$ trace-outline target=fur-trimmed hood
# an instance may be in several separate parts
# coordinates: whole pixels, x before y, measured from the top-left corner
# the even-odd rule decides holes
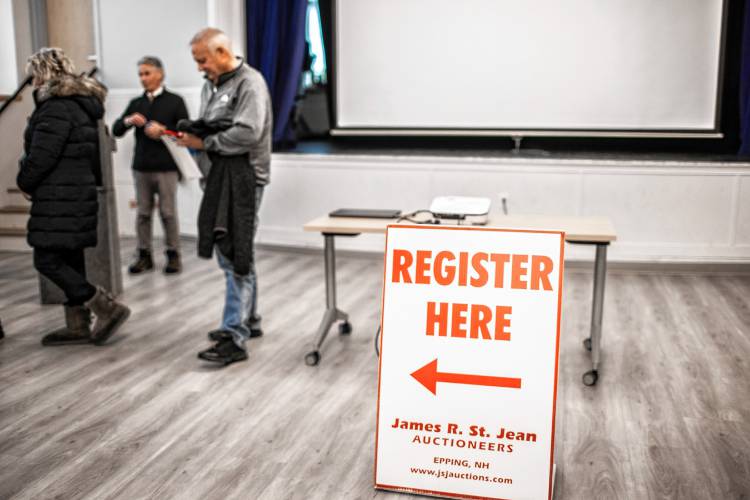
[[[37,105],[51,98],[71,98],[78,102],[90,116],[96,120],[102,118],[103,114],[103,103],[107,93],[106,87],[98,81],[87,76],[64,75],[64,76],[50,80],[37,89],[34,95]]]
[[[103,102],[107,93],[106,87],[98,81],[88,76],[81,76],[65,75],[58,78],[53,79],[47,82],[40,87],[40,93],[53,97],[90,96],[96,97],[99,101]]]

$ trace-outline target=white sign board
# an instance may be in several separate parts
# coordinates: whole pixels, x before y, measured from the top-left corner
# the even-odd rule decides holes
[[[375,488],[457,498],[550,499],[552,490],[555,409],[562,286],[564,235],[560,232],[429,226],[393,225],[387,231],[382,318],[375,470]]]

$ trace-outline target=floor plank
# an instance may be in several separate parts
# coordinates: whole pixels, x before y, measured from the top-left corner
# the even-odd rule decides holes
[[[199,498],[402,499],[417,498],[372,489],[377,368],[372,339],[379,320],[382,257],[343,255],[337,262],[340,306],[349,313],[355,330],[349,337],[332,333],[323,349],[321,365],[311,368],[302,363],[325,306],[322,255],[316,253],[260,249],[257,257],[264,336],[249,343],[250,361],[219,370],[199,362],[195,353],[209,345],[204,333],[217,326],[223,302],[224,282],[215,262],[197,259],[186,241],[185,273],[169,277],[158,272],[124,278],[124,301],[134,309],[131,318],[108,346],[40,347],[42,333],[63,324],[60,306],[39,306],[35,274],[28,254],[0,253],[0,313],[7,336],[0,345],[0,499]],[[614,271],[608,275],[604,312],[603,366],[597,387],[583,387],[580,375],[589,368],[587,355],[580,345],[590,322],[591,273],[583,268],[566,269],[558,402],[556,499],[650,498],[749,499],[750,491],[750,276]],[[134,243],[124,242],[123,262],[128,262]]]

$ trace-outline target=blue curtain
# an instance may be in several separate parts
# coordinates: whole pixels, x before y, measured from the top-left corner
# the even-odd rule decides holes
[[[746,155],[750,156],[750,0],[745,3],[741,56],[740,101],[740,133],[741,145],[739,154],[744,156]]]
[[[302,68],[305,46],[305,28],[307,5],[307,0],[247,0],[246,6],[247,26],[247,63],[262,73],[268,85],[273,104],[274,124],[273,141],[275,147],[292,144],[296,141],[292,127],[291,116]]]

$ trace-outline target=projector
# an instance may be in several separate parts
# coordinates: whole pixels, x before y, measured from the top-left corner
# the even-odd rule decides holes
[[[487,224],[488,220],[491,203],[490,198],[451,196],[443,196],[434,198],[430,207],[430,211],[436,219],[443,223],[460,225],[464,223],[474,225],[482,225]]]

